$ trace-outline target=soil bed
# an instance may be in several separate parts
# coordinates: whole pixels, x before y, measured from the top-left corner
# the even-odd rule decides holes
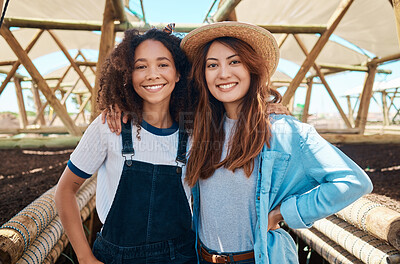
[[[0,149],[0,225],[5,222],[50,188],[56,184],[66,165],[66,163],[73,149],[42,149],[23,150],[19,149],[6,150]],[[400,159],[400,145],[374,144],[363,144],[361,145],[338,145],[338,147],[360,165],[360,167],[366,170],[374,185],[374,189],[372,194],[368,195],[368,198],[384,204],[389,207],[400,212]]]
[[[56,184],[65,167],[71,153],[74,149],[56,149],[43,148],[39,149],[16,149],[8,150],[0,149],[0,226],[8,220],[50,188]],[[359,166],[365,170],[372,180],[374,187],[373,193],[368,195],[367,198],[385,205],[390,208],[400,212],[400,159],[400,145],[388,144],[361,144],[359,145],[337,145],[340,149],[354,160]],[[68,260],[64,257],[60,257],[57,263],[68,263]],[[321,263],[321,258],[317,256],[312,256],[317,259],[309,263]],[[300,259],[306,258],[306,253],[299,253]],[[72,249],[67,247],[70,253],[69,255],[73,256]]]

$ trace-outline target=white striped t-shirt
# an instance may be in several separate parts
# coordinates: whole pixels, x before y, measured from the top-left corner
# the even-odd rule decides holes
[[[97,171],[96,208],[101,222],[103,224],[110,209],[116,192],[124,164],[124,158],[121,154],[122,148],[122,135],[118,136],[110,131],[107,123],[103,124],[98,116],[89,126],[82,137],[77,147],[71,155],[67,166],[78,176],[84,178],[88,178]],[[135,152],[133,160],[161,165],[176,165],[176,159],[178,143],[178,127],[175,123],[171,128],[165,129],[157,128],[143,121],[142,127],[140,131],[141,141],[136,137],[137,133],[136,126],[132,125],[132,139]],[[190,193],[190,189],[183,181],[184,176],[182,176],[182,181],[188,200]],[[183,167],[182,175],[185,175],[185,167]]]

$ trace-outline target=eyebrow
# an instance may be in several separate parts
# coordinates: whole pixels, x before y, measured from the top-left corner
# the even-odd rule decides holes
[[[229,56],[225,59],[230,59],[236,56],[240,56],[238,54],[234,54]],[[206,61],[211,60],[218,60],[218,59],[210,57],[211,58],[207,58]]]
[[[169,58],[165,57],[158,57],[156,60],[158,61],[167,60],[171,62],[171,60]],[[138,62],[145,62],[148,60],[144,58],[140,58],[138,59],[134,62],[134,64]]]

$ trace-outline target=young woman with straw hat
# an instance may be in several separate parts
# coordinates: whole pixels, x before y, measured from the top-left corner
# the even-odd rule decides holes
[[[196,94],[194,124],[185,181],[192,187],[194,226],[198,240],[197,247],[201,263],[299,263],[293,238],[278,224],[283,221],[291,228],[308,228],[316,221],[340,210],[372,190],[371,181],[361,168],[339,150],[320,137],[313,127],[286,115],[269,115],[266,110],[268,104],[280,101],[281,95],[270,86],[270,78],[275,71],[279,60],[279,51],[275,39],[267,30],[254,25],[236,22],[222,22],[204,26],[190,32],[180,43],[192,64],[190,83],[192,92]]]

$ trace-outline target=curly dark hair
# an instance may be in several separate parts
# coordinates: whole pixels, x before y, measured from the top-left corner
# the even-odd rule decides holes
[[[152,29],[141,35],[134,29],[125,31],[124,40],[113,50],[102,66],[100,81],[100,87],[97,99],[99,109],[103,110],[111,106],[118,105],[123,112],[128,115],[135,125],[139,127],[142,121],[143,100],[135,91],[132,84],[132,74],[134,67],[134,57],[136,48],[145,40],[155,40],[161,42],[171,53],[174,61],[176,70],[180,74],[180,78],[175,87],[171,95],[170,106],[170,112],[173,119],[178,123],[180,114],[188,110],[189,104],[187,99],[188,93],[187,77],[190,70],[190,65],[185,54],[180,47],[180,38],[157,29]]]

